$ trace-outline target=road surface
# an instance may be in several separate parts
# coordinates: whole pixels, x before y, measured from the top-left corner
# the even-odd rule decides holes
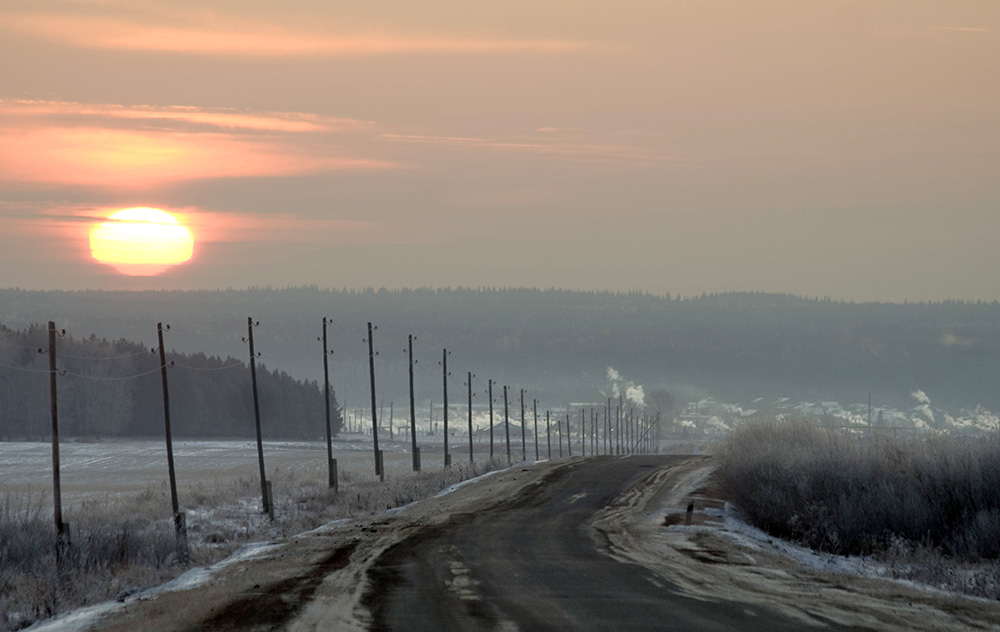
[[[616,561],[603,551],[608,547],[588,525],[596,513],[680,458],[663,456],[589,458],[555,470],[546,479],[511,499],[475,513],[455,514],[447,522],[420,530],[384,552],[368,570],[369,588],[361,600],[372,614],[371,631],[514,630],[696,630],[701,631],[802,630],[804,624],[761,606],[728,601],[723,594],[711,602],[687,596],[661,577],[638,565]],[[849,629],[829,625],[823,629]]]

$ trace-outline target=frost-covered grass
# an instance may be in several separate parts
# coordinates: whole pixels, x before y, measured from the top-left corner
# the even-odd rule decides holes
[[[750,523],[772,534],[830,553],[875,556],[885,560],[898,576],[1000,599],[1000,457],[1000,436],[972,438],[939,435],[903,440],[826,428],[798,419],[747,424],[733,431],[718,451],[720,465],[717,473],[724,492]]]
[[[57,569],[56,546],[50,496],[22,492],[0,493],[0,631],[17,630],[39,620],[73,608],[115,598],[117,594],[160,584],[186,570],[178,558],[173,523],[169,513],[169,492],[163,484],[131,496],[116,493],[98,501],[88,500],[63,513],[70,525],[72,545],[61,568]],[[274,522],[261,512],[260,481],[247,477],[196,483],[179,491],[187,518],[191,566],[207,565],[219,561],[247,542],[277,539],[310,530],[337,519],[364,517],[429,497],[454,484],[498,468],[496,463],[457,464],[449,469],[402,474],[395,472],[381,484],[370,475],[341,471],[339,495],[326,486],[326,469],[311,464],[301,468],[277,468],[271,473],[276,509]]]

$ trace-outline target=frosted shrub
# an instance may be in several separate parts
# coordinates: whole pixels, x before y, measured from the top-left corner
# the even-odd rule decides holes
[[[947,556],[970,561],[1000,558],[1000,437],[974,439],[938,435],[904,441],[825,428],[800,420],[781,420],[743,426],[733,431],[720,450],[719,478],[726,494],[750,522],[777,536],[792,539],[824,551],[852,554],[871,554],[887,550],[891,542],[898,540],[933,547]]]

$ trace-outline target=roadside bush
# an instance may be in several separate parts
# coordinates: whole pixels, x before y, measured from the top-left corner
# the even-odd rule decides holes
[[[733,431],[720,449],[718,476],[723,490],[749,522],[774,535],[800,542],[821,551],[846,554],[876,554],[899,548],[902,541],[915,550],[917,546],[933,549],[948,557],[971,562],[1000,559],[1000,437],[977,438],[937,435],[907,440],[820,427],[802,420],[784,420],[745,425]]]
[[[64,517],[70,524],[72,547],[58,570],[50,499],[43,496],[0,494],[0,632],[18,630],[69,609],[102,601],[168,581],[185,570],[178,562],[173,521],[163,510],[170,505],[165,488],[152,488],[130,498],[113,496],[64,509]],[[348,471],[341,472],[339,495],[326,486],[326,469],[313,467],[277,469],[272,473],[277,514],[273,522],[260,512],[259,482],[248,478],[196,484],[181,491],[186,504],[191,565],[207,565],[218,561],[248,542],[277,539],[315,528],[337,519],[363,517],[429,497],[453,484],[499,468],[498,462],[455,465],[447,470],[392,476],[382,483]]]

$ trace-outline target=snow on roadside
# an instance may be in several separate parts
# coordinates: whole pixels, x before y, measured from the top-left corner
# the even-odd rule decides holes
[[[136,592],[121,600],[101,603],[68,612],[30,626],[27,630],[34,632],[84,632],[96,625],[105,617],[124,608],[133,601],[150,599],[164,593],[189,590],[209,583],[215,574],[224,568],[233,564],[263,557],[280,546],[281,543],[260,542],[244,545],[230,556],[210,566],[193,568],[170,581],[159,586]]]

